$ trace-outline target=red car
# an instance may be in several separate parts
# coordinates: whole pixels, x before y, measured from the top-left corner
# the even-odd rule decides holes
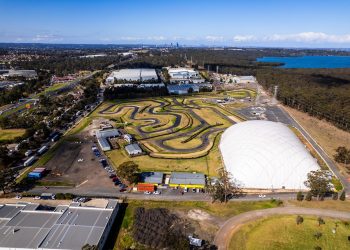
[[[118,191],[123,192],[127,191],[127,189],[125,188],[123,188]]]

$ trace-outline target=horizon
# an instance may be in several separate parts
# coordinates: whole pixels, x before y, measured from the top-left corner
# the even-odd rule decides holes
[[[322,2],[311,0],[306,3],[300,0],[294,1],[285,1],[271,0],[263,2],[257,0],[245,1],[233,1],[221,0],[214,3],[210,1],[189,1],[180,0],[175,2],[155,0],[151,1],[143,1],[133,0],[125,2],[106,0],[96,2],[91,0],[62,1],[28,0],[0,0],[2,7],[0,11],[0,22],[8,24],[0,28],[0,43],[32,43],[55,44],[128,44],[132,45],[143,44],[152,45],[177,44],[190,47],[256,47],[279,48],[350,48],[350,17],[346,14],[350,7],[350,3],[344,0],[338,0],[330,2]]]

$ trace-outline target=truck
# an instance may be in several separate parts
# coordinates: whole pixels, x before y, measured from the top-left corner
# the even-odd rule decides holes
[[[55,195],[51,193],[42,193],[40,197],[41,199],[46,200],[54,200],[55,199]]]
[[[37,152],[38,155],[42,155],[43,154],[47,151],[48,147],[48,146],[45,145],[41,147]]]

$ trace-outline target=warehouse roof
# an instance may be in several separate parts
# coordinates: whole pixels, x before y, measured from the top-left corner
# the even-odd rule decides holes
[[[163,182],[163,178],[164,174],[163,172],[142,172],[140,176],[141,182],[148,183],[161,184]]]
[[[60,205],[53,211],[43,210],[39,210],[37,206],[31,203],[25,204],[12,204],[0,205],[0,235],[0,248],[26,248],[35,249],[39,248],[58,249],[81,249],[84,244],[96,245],[99,243],[104,231],[107,226],[114,211],[118,205],[118,202],[114,200],[109,200],[107,206],[103,208]],[[3,218],[8,218],[5,223]]]
[[[119,129],[107,129],[105,130],[97,130],[96,133],[96,137],[98,138],[102,138],[115,137],[120,135],[119,131],[117,130]]]
[[[192,173],[176,172],[172,172],[170,178],[169,183],[172,184],[185,184],[192,185],[205,185],[205,178],[204,174],[200,173]]]
[[[143,80],[148,80],[152,79],[157,80],[158,78],[155,69],[139,68],[137,69],[120,69],[122,70],[113,71],[109,77],[114,78],[120,80],[125,80],[136,81],[140,80],[140,76],[142,79]]]

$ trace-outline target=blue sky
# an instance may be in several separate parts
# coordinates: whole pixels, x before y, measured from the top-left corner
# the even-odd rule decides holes
[[[172,42],[189,45],[265,46],[320,47],[350,47],[350,1],[344,0],[217,0],[100,0],[0,0],[0,42],[30,42],[53,43],[136,43],[163,44]]]

